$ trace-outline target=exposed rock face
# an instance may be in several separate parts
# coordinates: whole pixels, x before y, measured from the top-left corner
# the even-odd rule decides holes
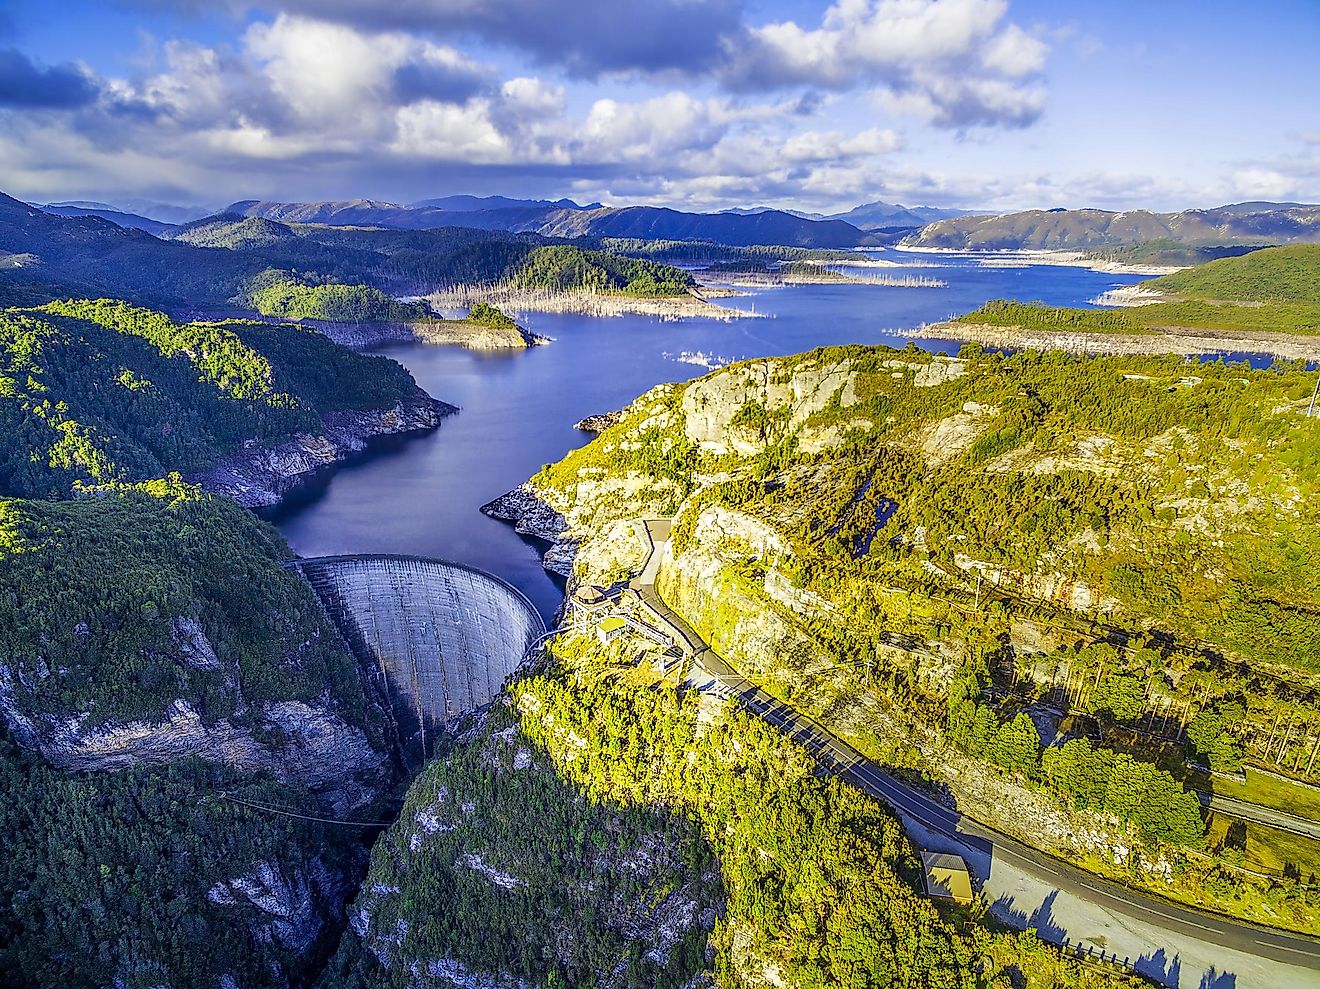
[[[205,895],[216,906],[233,907],[260,942],[279,945],[295,955],[307,955],[320,935],[325,917],[340,914],[345,904],[346,886],[342,874],[330,869],[318,856],[305,868],[295,867],[285,872],[278,864],[267,861],[258,862],[252,869],[227,881],[215,884]]]
[[[555,541],[568,527],[564,516],[553,508],[531,483],[527,482],[481,507],[482,513],[494,518],[514,522],[516,532],[548,541]]]
[[[617,410],[608,412],[590,415],[578,421],[574,428],[578,430],[587,432],[600,433],[622,421],[626,414],[626,410]]]
[[[851,362],[844,360],[830,365],[810,365],[786,374],[779,361],[768,360],[738,366],[693,382],[684,391],[681,405],[687,439],[718,456],[732,452],[743,456],[754,455],[764,448],[767,437],[735,425],[735,419],[746,405],[755,405],[771,411],[786,406],[789,410],[788,430],[798,429],[813,413],[823,410],[836,396],[842,408],[856,404]]]
[[[363,451],[373,438],[428,431],[437,427],[444,417],[457,411],[455,407],[433,399],[419,388],[412,399],[387,409],[335,412],[323,417],[323,431],[317,435],[300,435],[274,446],[256,446],[236,452],[209,468],[188,478],[212,492],[227,495],[247,508],[273,507],[288,493],[316,472]]]
[[[357,323],[317,323],[316,328],[335,342],[357,349],[368,349],[393,343],[417,343],[460,346],[483,351],[521,350],[550,342],[548,338],[530,333],[519,326],[495,327],[467,320],[437,320],[407,323],[395,322]]]
[[[552,543],[543,557],[546,569],[563,576],[571,575],[576,548],[576,541],[564,538],[569,525],[563,516],[546,502],[540,492],[529,481],[483,506],[480,510],[489,517],[513,522],[518,533]]]
[[[77,771],[122,769],[145,763],[161,764],[195,756],[229,765],[247,772],[267,771],[282,781],[294,781],[311,789],[334,811],[340,814],[370,801],[392,780],[387,755],[373,748],[363,731],[324,708],[290,700],[265,704],[256,711],[263,734],[276,736],[280,743],[259,742],[251,729],[226,719],[206,725],[192,703],[176,698],[158,720],[107,724],[96,728],[84,729],[87,713],[70,716],[23,712],[15,702],[11,670],[0,664],[0,713],[19,744],[37,750],[56,767]]]

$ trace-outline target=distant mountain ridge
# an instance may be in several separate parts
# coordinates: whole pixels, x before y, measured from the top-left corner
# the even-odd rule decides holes
[[[564,198],[552,201],[546,200],[510,198],[498,195],[483,196],[465,195],[453,195],[444,197],[421,200],[411,203],[411,207],[420,208],[430,207],[455,212],[468,212],[516,208],[581,209],[596,209],[602,206],[599,202],[583,206],[570,199]]]
[[[445,226],[537,233],[549,237],[618,237],[666,240],[702,240],[735,246],[770,245],[833,248],[864,246],[874,242],[866,232],[842,220],[813,220],[774,210],[750,214],[722,213],[713,214],[689,213],[666,208],[645,206],[585,208],[581,207],[529,206],[463,211],[426,206],[408,206],[373,200],[358,200],[293,203],[247,200],[233,203],[225,212],[291,223],[372,226],[400,229],[428,229]]]
[[[1287,243],[1320,241],[1320,206],[1251,202],[1162,214],[1144,210],[1118,212],[1095,209],[1069,210],[1033,210],[994,216],[967,216],[936,221],[904,239],[900,246],[965,250],[1084,250],[1128,246],[1158,240],[1195,244],[1268,246]]]
[[[113,212],[143,217],[158,222],[173,225],[183,224],[214,213],[214,208],[197,205],[180,205],[139,198],[127,198],[111,203],[92,200],[71,200],[48,203],[47,207],[72,207],[85,209],[94,213]]]
[[[828,218],[842,220],[864,229],[873,229],[903,227],[921,227],[940,220],[973,215],[984,215],[984,211],[918,206],[909,207],[898,204],[890,204],[878,201],[861,205],[843,213],[833,214]]]
[[[59,203],[37,207],[47,213],[64,217],[78,217],[95,216],[113,223],[122,228],[143,230],[154,235],[160,235],[174,230],[176,225],[140,215],[118,211],[105,204]]]
[[[787,209],[777,210],[803,219],[820,220],[841,220],[864,230],[870,230],[919,227],[938,220],[971,215],[985,215],[986,211],[920,206],[909,207],[877,201],[859,205],[848,211],[830,214]],[[721,212],[742,215],[750,215],[777,211],[769,206],[731,208]]]

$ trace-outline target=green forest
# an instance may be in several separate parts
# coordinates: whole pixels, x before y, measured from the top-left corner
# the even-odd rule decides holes
[[[1223,304],[1189,299],[1184,301],[1158,302],[1117,309],[1083,309],[1054,307],[1041,304],[994,300],[971,312],[958,316],[953,322],[1061,332],[1144,334],[1160,332],[1160,328],[1183,328],[1224,331],[1287,333],[1309,336],[1320,334],[1320,303],[1268,301],[1260,304]]]
[[[0,496],[68,497],[75,487],[124,483],[199,469],[250,440],[271,440],[318,429],[323,415],[340,410],[388,407],[417,395],[412,377],[393,360],[355,354],[307,328],[242,321],[179,323],[159,312],[107,299],[54,302],[40,308],[0,312]]]
[[[114,497],[61,502],[0,500],[0,647],[10,720],[39,725],[76,717],[85,733],[105,723],[162,719],[176,697],[187,699],[207,726],[222,720],[270,746],[281,742],[259,713],[269,701],[300,701],[319,705],[365,731],[378,751],[387,746],[382,724],[368,706],[354,660],[327,626],[308,586],[279,564],[291,555],[276,530],[227,500],[154,485]],[[293,927],[263,941],[257,934],[272,918],[248,902],[216,902],[207,892],[266,863],[294,890],[313,876],[358,875],[357,832],[260,812],[229,802],[230,797],[317,816],[324,813],[317,798],[301,785],[190,758],[110,772],[59,770],[0,731],[0,825],[7,839],[0,867],[0,963],[6,985],[100,987],[120,978],[129,987],[214,984],[224,972],[242,973],[244,986],[283,986],[306,977],[323,947],[306,943]],[[333,908],[334,886],[315,891],[313,935]]]
[[[311,282],[307,276],[296,277],[271,269],[258,276],[249,283],[243,301],[263,316],[300,321],[304,319],[354,323],[388,321],[400,322],[428,318],[431,314],[427,304],[401,302],[381,291],[364,285],[349,285],[330,282]]]
[[[716,985],[762,984],[768,971],[802,989],[845,989],[902,984],[968,988],[1011,983],[1025,989],[1112,986],[1126,981],[1077,966],[1029,934],[990,933],[972,913],[953,908],[942,912],[917,891],[921,867],[897,819],[870,798],[831,777],[818,776],[807,753],[762,723],[731,708],[703,715],[698,694],[656,685],[619,645],[603,650],[589,636],[558,639],[554,666],[512,684],[513,712],[497,711],[481,735],[446,764],[429,767],[398,824],[378,843],[364,890],[355,906],[372,914],[366,942],[357,932],[346,935],[326,986],[358,989],[381,984],[406,986],[410,964],[439,955],[540,985],[584,989],[598,983],[591,967],[574,963],[581,957],[607,964],[626,958],[626,985],[671,987],[706,966],[707,934],[694,927],[668,953],[668,965],[657,971],[638,947],[622,942],[612,924],[622,903],[659,912],[677,895],[718,909],[708,943]],[[586,860],[611,894],[580,917],[573,880]],[[462,855],[471,848],[520,884],[499,885],[473,871]],[[369,951],[406,916],[408,929],[391,946],[387,972]],[[438,892],[457,909],[421,917],[406,907]],[[609,882],[644,847],[651,869]],[[536,769],[510,770],[518,745],[534,753]],[[547,853],[571,881],[545,872]],[[543,760],[560,776],[546,782]],[[564,932],[577,934],[566,949]]]
[[[1115,309],[1075,309],[1000,300],[991,301],[976,310],[956,318],[955,322],[1069,332],[1146,334],[1177,327],[1224,331],[1289,333],[1308,336],[1320,334],[1320,245],[1303,244],[1257,250],[1214,260],[1142,283],[1140,288],[1166,296],[1169,300]]]
[[[541,471],[531,482],[586,544],[579,552],[579,581],[607,585],[617,570],[597,571],[591,537],[616,520],[674,514],[674,564],[661,572],[660,592],[723,656],[769,691],[837,729],[871,757],[958,792],[958,773],[990,773],[1005,792],[1051,803],[1059,812],[1113,815],[1147,862],[1171,855],[1180,870],[1163,892],[1218,910],[1310,930],[1320,927],[1312,843],[1281,847],[1269,874],[1243,872],[1241,855],[1207,828],[1191,785],[1207,785],[1187,768],[1196,760],[1232,771],[1243,762],[1304,779],[1320,772],[1320,704],[1312,680],[1320,665],[1320,526],[1314,505],[1320,422],[1305,415],[1316,375],[1299,362],[1265,368],[1164,357],[1079,358],[1057,353],[993,354],[969,344],[957,359],[883,348],[831,347],[793,358],[731,366],[698,381],[651,392],[594,442]],[[1139,868],[1117,869],[1098,855],[1087,864],[1120,879],[1152,885]],[[620,497],[611,481],[626,476],[635,495]]]
[[[639,245],[631,252],[597,239],[564,240],[526,234],[448,227],[424,231],[289,224],[225,213],[187,224],[164,240],[136,230],[125,230],[95,218],[64,218],[37,211],[0,195],[0,251],[24,251],[25,265],[0,265],[0,305],[31,306],[59,298],[109,296],[168,311],[230,311],[235,306],[277,318],[344,321],[409,319],[427,315],[423,306],[395,301],[398,295],[418,295],[453,286],[502,286],[559,291],[585,290],[647,297],[681,295],[693,284],[689,275],[655,257]],[[703,245],[700,251],[755,251]]]
[[[1153,290],[1187,298],[1227,301],[1320,303],[1320,244],[1300,244],[1253,251],[1242,256],[1215,260],[1147,282],[1145,286]]]
[[[21,989],[96,989],[113,984],[142,989],[163,985],[214,986],[225,973],[240,973],[245,987],[280,989],[307,976],[320,946],[255,937],[249,925],[261,925],[264,915],[254,905],[225,906],[208,899],[207,892],[265,861],[286,878],[305,877],[310,862],[356,874],[352,833],[290,818],[259,813],[221,798],[221,794],[315,813],[316,801],[298,787],[238,774],[216,764],[184,759],[166,766],[143,766],[114,773],[70,773],[54,769],[40,757],[17,747],[6,732],[0,732],[0,825],[5,835],[5,853],[0,858],[0,963],[5,985]]]
[[[0,500],[0,650],[19,681],[12,698],[20,711],[66,715],[87,713],[84,727],[160,716],[175,697],[189,698],[206,723],[232,718],[251,723],[256,717],[253,706],[272,699],[312,701],[328,690],[348,722],[366,728],[368,715],[353,659],[328,629],[306,583],[279,563],[292,556],[275,529],[229,501],[182,488],[166,499],[132,489],[114,497],[59,502]],[[214,647],[216,663],[190,664],[180,618],[196,624]],[[48,594],[32,595],[32,587],[50,587]]]

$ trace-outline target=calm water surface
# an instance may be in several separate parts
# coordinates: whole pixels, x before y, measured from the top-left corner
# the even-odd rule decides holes
[[[523,321],[535,332],[555,338],[552,344],[509,355],[480,354],[457,348],[404,345],[381,351],[405,365],[429,394],[462,408],[431,435],[395,443],[337,471],[273,518],[297,553],[307,557],[339,553],[390,552],[444,558],[487,569],[521,588],[548,620],[562,601],[562,588],[540,567],[540,548],[518,536],[509,525],[482,516],[477,509],[591,437],[572,428],[584,416],[622,407],[658,382],[683,381],[707,372],[704,368],[674,360],[679,353],[700,351],[726,360],[796,353],[824,345],[848,343],[906,345],[900,331],[975,308],[991,297],[1081,306],[1107,289],[1143,279],[1059,266],[985,267],[966,259],[885,253],[924,266],[909,273],[947,280],[948,288],[907,288],[860,285],[810,286],[766,289],[727,302],[767,317],[726,322],[693,319],[674,323],[647,317],[598,318],[530,313]],[[919,340],[924,349],[954,353],[958,343]],[[906,274],[906,270],[886,269],[879,273]]]

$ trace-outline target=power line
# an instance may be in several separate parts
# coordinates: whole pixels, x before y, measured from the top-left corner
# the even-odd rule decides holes
[[[232,803],[268,813],[272,813],[288,817],[323,823],[341,825],[365,827],[389,827],[393,825],[394,821],[368,821],[349,819],[335,819],[305,814],[276,807],[245,800],[233,796],[220,790],[217,794],[219,799]]]

